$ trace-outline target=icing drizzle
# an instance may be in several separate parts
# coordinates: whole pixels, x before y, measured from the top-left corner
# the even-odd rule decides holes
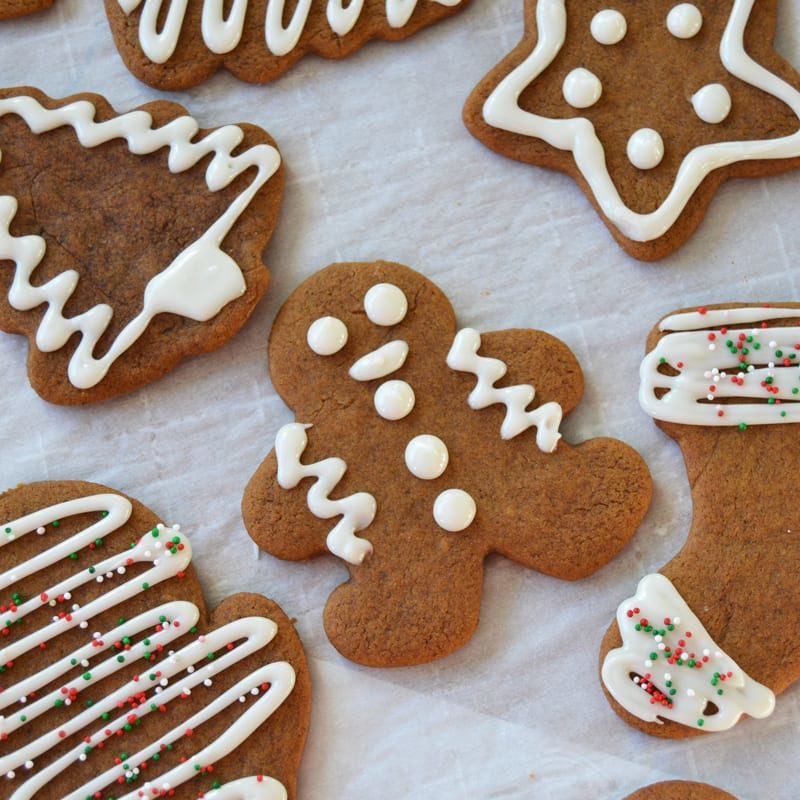
[[[0,773],[14,778],[21,766],[31,771],[37,758],[71,737],[79,737],[76,744],[18,786],[9,800],[29,800],[76,762],[100,757],[102,743],[132,722],[128,699],[150,695],[151,702],[137,702],[134,715],[138,721],[209,681],[274,639],[278,626],[269,619],[254,617],[236,620],[172,653],[167,645],[189,632],[201,615],[194,603],[173,600],[151,608],[105,633],[95,632],[74,651],[0,692],[0,737],[10,741],[33,720],[45,717],[62,704],[78,703],[82,692],[111,678],[128,664],[143,661],[148,668],[92,703],[33,740],[28,741],[0,757]],[[81,606],[77,603],[53,617],[48,625],[0,649],[0,661],[7,665],[76,626],[86,631],[92,619],[160,582],[180,574],[191,561],[191,544],[177,529],[160,525],[146,534],[130,549],[82,569],[24,603],[15,592],[10,606],[3,611],[4,630],[40,608],[71,602],[74,592],[90,580],[110,586],[134,563],[152,563],[149,569]],[[246,696],[258,697],[220,737],[178,765],[123,795],[119,800],[137,800],[144,795],[156,796],[195,777],[197,763],[213,764],[234,750],[283,703],[295,684],[295,672],[287,662],[276,662],[256,669],[148,747],[103,771],[99,764],[89,781],[65,795],[66,800],[83,800],[115,783],[138,779],[139,766],[182,737]],[[18,582],[67,558],[121,527],[131,517],[132,505],[126,498],[108,493],[74,499],[40,510],[1,526],[0,547],[77,514],[104,514],[101,518],[59,543],[0,575],[0,589],[7,590]],[[274,779],[245,778],[206,795],[217,800],[286,800],[286,790]],[[154,666],[154,653],[169,653]],[[218,655],[209,662],[209,651]],[[56,688],[41,694],[52,683]]]
[[[0,99],[0,115],[16,114],[37,134],[70,125],[83,147],[92,148],[116,138],[125,139],[130,152],[141,156],[168,146],[168,167],[171,173],[185,172],[210,155],[205,175],[208,191],[218,192],[253,166],[257,171],[253,180],[208,229],[145,286],[142,311],[120,332],[104,356],[95,359],[94,349],[110,323],[114,310],[102,303],[75,317],[65,318],[62,313],[79,280],[78,272],[68,269],[42,285],[33,285],[30,278],[45,256],[45,240],[36,234],[19,237],[10,234],[10,227],[19,205],[13,196],[0,196],[0,259],[15,261],[16,268],[8,302],[22,312],[47,303],[47,309],[36,332],[36,346],[43,352],[52,352],[66,345],[75,332],[80,334],[80,341],[67,367],[69,380],[78,389],[90,389],[103,379],[114,362],[137,341],[157,314],[170,313],[205,322],[246,291],[244,276],[235,261],[221,249],[222,242],[255,196],[280,166],[280,155],[274,147],[262,143],[234,156],[232,152],[245,138],[240,127],[228,125],[211,132],[198,141],[192,141],[200,129],[195,119],[185,115],[153,130],[151,115],[144,111],[133,111],[102,122],[94,122],[95,108],[89,101],[79,101],[50,110],[29,96]],[[167,26],[175,8],[179,8],[181,0],[171,4]]]
[[[552,119],[523,110],[519,105],[519,98],[526,87],[540,76],[554,60],[564,45],[567,27],[567,14],[564,0],[537,0],[536,19],[539,38],[533,51],[497,85],[483,106],[483,119],[493,127],[521,135],[539,138],[558,149],[572,151],[577,165],[604,214],[627,238],[644,243],[659,238],[673,225],[698,187],[711,171],[739,161],[790,158],[800,156],[800,92],[753,60],[744,48],[744,31],[756,0],[735,0],[720,43],[720,58],[728,73],[773,96],[789,106],[798,118],[798,131],[788,136],[761,140],[718,142],[694,148],[685,157],[668,196],[656,210],[647,214],[640,214],[627,207],[620,196],[608,172],[603,146],[588,118]]]
[[[160,64],[169,60],[174,53],[185,22],[188,0],[171,0],[163,26],[159,30],[158,19],[164,0],[117,0],[125,15],[129,15],[143,3],[139,24],[139,41],[144,53],[152,62]],[[206,47],[215,54],[223,55],[235,49],[242,37],[249,0],[235,0],[227,19],[223,18],[223,0],[203,0],[201,34]],[[275,56],[284,56],[295,49],[307,24],[312,5],[311,0],[299,0],[288,25],[283,25],[285,0],[267,0],[264,35],[267,48]],[[332,31],[339,36],[346,36],[355,26],[363,10],[364,0],[353,0],[345,6],[344,0],[328,0],[326,7],[326,20]],[[404,27],[414,13],[418,0],[386,0],[386,16],[388,24],[395,29]],[[462,0],[435,0],[438,4],[451,7],[459,4]]]
[[[507,365],[499,359],[484,357],[477,354],[481,344],[480,334],[473,329],[465,328],[457,333],[446,360],[447,365],[453,370],[473,373],[477,379],[477,384],[468,397],[468,403],[471,408],[478,410],[497,403],[506,405],[506,414],[500,430],[502,439],[511,439],[531,427],[536,426],[536,444],[544,452],[553,452],[561,435],[558,430],[562,417],[562,409],[558,403],[550,401],[533,410],[525,411],[535,396],[535,388],[527,384],[498,388],[493,385],[507,373]]]
[[[721,651],[670,581],[660,574],[650,574],[640,580],[635,596],[623,602],[617,610],[617,621],[624,645],[607,653],[602,668],[602,680],[614,699],[630,713],[647,722],[663,723],[659,717],[708,731],[722,731],[733,727],[744,713],[759,719],[769,716],[774,709],[775,699],[773,692],[744,673],[730,656]]]
[[[357,537],[355,533],[369,526],[375,517],[377,506],[375,498],[369,493],[361,492],[336,500],[330,499],[329,495],[339,483],[347,470],[347,463],[339,457],[332,457],[310,464],[302,464],[300,458],[308,443],[306,431],[311,425],[296,423],[289,423],[278,430],[275,445],[278,484],[284,489],[292,489],[304,478],[312,477],[317,479],[308,491],[307,502],[310,512],[322,520],[342,515],[341,519],[327,535],[327,547],[333,554],[354,565],[361,564],[373,549],[371,543],[365,539]]]
[[[800,396],[800,327],[775,327],[728,330],[727,325],[739,325],[775,319],[800,319],[800,308],[746,307],[677,314],[665,318],[659,326],[662,331],[669,331],[644,358],[640,367],[639,403],[647,413],[659,420],[693,425],[746,427],[750,424],[777,424],[800,421],[800,402],[791,402]],[[667,375],[660,370],[667,365],[678,374]],[[733,397],[737,402],[724,404],[719,401]]]

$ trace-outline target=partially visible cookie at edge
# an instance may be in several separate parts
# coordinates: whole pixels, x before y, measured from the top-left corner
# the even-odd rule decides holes
[[[4,20],[23,16],[48,9],[52,6],[55,0],[0,0],[0,20]]]
[[[160,0],[105,0],[105,8],[114,39],[123,61],[137,78],[156,88],[172,90],[188,88],[204,81],[220,69],[225,68],[239,78],[252,83],[265,83],[277,78],[307,53],[333,59],[345,58],[373,39],[395,41],[406,38],[419,30],[464,8],[469,0],[356,0],[348,3],[341,0],[300,0],[293,8],[288,21],[283,0],[239,0],[223,20],[223,4],[214,0],[193,0],[172,4],[166,17],[159,13]]]
[[[256,126],[240,124],[205,130],[178,104],[159,100],[120,115],[100,96],[85,93],[55,101],[37,90],[25,87],[0,91],[0,329],[27,336],[29,342],[28,373],[35,391],[51,402],[70,405],[94,402],[131,391],[161,377],[186,357],[216,349],[229,340],[247,320],[268,286],[269,276],[261,256],[276,223],[285,178],[280,155],[270,135]]]
[[[57,481],[24,485],[0,495],[0,570],[2,635],[0,639],[0,773],[11,797],[59,800],[68,794],[125,798],[160,796],[237,800],[241,797],[275,800],[295,799],[297,774],[309,723],[310,683],[303,648],[290,621],[275,603],[257,594],[234,594],[208,614],[191,561],[191,538],[178,526],[164,525],[140,503],[102,485],[74,481]]]
[[[665,781],[645,787],[627,796],[624,800],[737,800],[734,796],[709,784],[685,781]]]

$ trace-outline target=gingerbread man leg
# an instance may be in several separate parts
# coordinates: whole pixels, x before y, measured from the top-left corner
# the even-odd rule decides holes
[[[458,331],[451,306],[440,290],[422,275],[399,264],[336,264],[311,277],[292,294],[278,315],[270,338],[269,361],[273,383],[298,419],[279,430],[275,446],[246,489],[243,506],[246,527],[259,546],[276,557],[299,560],[330,552],[345,560],[351,579],[333,592],[325,610],[325,629],[336,648],[351,660],[373,666],[423,663],[452,652],[469,639],[478,623],[484,558],[494,551],[540,572],[566,579],[584,578],[608,562],[633,535],[649,504],[651,488],[648,470],[636,452],[618,440],[597,439],[572,447],[561,438],[559,422],[579,401],[583,386],[580,367],[565,344],[541,331],[511,330],[482,334],[468,328]]]
[[[635,595],[620,605],[616,621],[604,638],[601,654],[603,682],[615,710],[632,725],[654,735],[677,738],[732,727],[742,715],[760,718],[772,713],[776,697],[800,675],[800,645],[792,634],[799,618],[800,514],[791,498],[791,482],[800,454],[799,406],[794,401],[800,394],[800,306],[771,307],[755,305],[707,307],[666,316],[651,334],[641,370],[641,403],[666,433],[676,440],[684,455],[692,495],[693,521],[682,551],[657,574],[643,578]]]

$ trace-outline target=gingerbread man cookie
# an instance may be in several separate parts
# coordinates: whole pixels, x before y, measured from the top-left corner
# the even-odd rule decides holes
[[[624,800],[737,800],[734,796],[709,784],[684,781],[664,781],[643,788],[627,796]]]
[[[54,0],[0,0],[0,20],[8,19],[26,15],[49,8],[53,5]]]
[[[191,562],[191,542],[178,526],[167,527],[139,503],[103,486],[80,482],[49,482],[22,486],[0,496],[0,620],[0,779],[9,800],[115,797],[120,800],[167,797],[215,800],[285,800],[296,797],[296,778],[309,720],[311,686],[302,647],[289,619],[273,602],[254,594],[235,594],[208,615]]]
[[[217,349],[239,330],[265,292],[270,277],[260,257],[275,225],[283,187],[282,159],[268,134],[251,125],[231,125],[204,131],[180,106],[161,100],[119,116],[100,96],[84,94],[56,101],[31,88],[0,90],[0,329],[27,336],[30,344],[28,370],[33,388],[49,402],[82,405],[135,389],[161,376],[187,356]]]
[[[684,547],[659,573],[643,577],[634,596],[620,604],[616,622],[606,634],[601,651],[603,683],[616,711],[633,726],[655,735],[674,738],[731,728],[744,715],[760,719],[772,713],[776,697],[800,676],[800,649],[791,632],[800,620],[800,583],[798,579],[800,514],[787,494],[786,476],[792,474],[800,449],[800,404],[800,304],[712,306],[669,314],[652,330],[641,370],[640,403],[682,450],[692,493],[693,521]],[[764,622],[777,614],[778,624]]]
[[[311,277],[292,294],[277,316],[269,342],[269,365],[273,383],[298,420],[279,429],[275,447],[248,484],[242,504],[246,527],[261,549],[281,558],[300,561],[329,552],[344,560],[351,578],[332,593],[323,617],[327,633],[334,646],[350,660],[373,666],[421,664],[462,647],[478,625],[484,560],[492,551],[551,576],[574,580],[589,575],[612,559],[632,536],[649,506],[651,478],[639,454],[617,439],[595,439],[574,447],[561,440],[560,422],[579,402],[583,388],[582,371],[564,343],[541,331],[510,330],[481,334],[468,328],[457,331],[452,307],[439,289],[421,274],[395,263],[335,264]]]
[[[768,175],[800,167],[800,75],[772,50],[778,0],[698,0],[693,4],[669,0],[578,3],[573,0],[526,0],[526,31],[524,39],[477,87],[465,105],[464,120],[471,132],[495,151],[528,163],[558,169],[574,177],[622,247],[636,258],[656,261],[681,246],[699,224],[719,184],[727,178]]]
[[[162,0],[105,0],[105,7],[117,48],[130,71],[144,82],[161,89],[183,89],[200,83],[224,67],[241,79],[256,83],[265,83],[278,77],[308,52],[334,59],[346,57],[373,38],[394,41],[408,37],[418,30],[463,8],[468,0],[319,0],[299,0],[288,13],[284,0],[234,0],[226,13],[221,0],[174,0],[164,13]]]

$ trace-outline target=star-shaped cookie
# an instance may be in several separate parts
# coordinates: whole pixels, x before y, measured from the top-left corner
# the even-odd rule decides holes
[[[680,247],[699,224],[719,184],[727,177],[754,177],[782,172],[800,165],[800,75],[772,50],[778,0],[698,0],[694,4],[660,0],[644,4],[635,0],[568,2],[564,0],[527,0],[525,39],[475,88],[463,111],[468,130],[496,151],[522,161],[564,171],[575,178],[623,248],[637,259],[657,261]]]

